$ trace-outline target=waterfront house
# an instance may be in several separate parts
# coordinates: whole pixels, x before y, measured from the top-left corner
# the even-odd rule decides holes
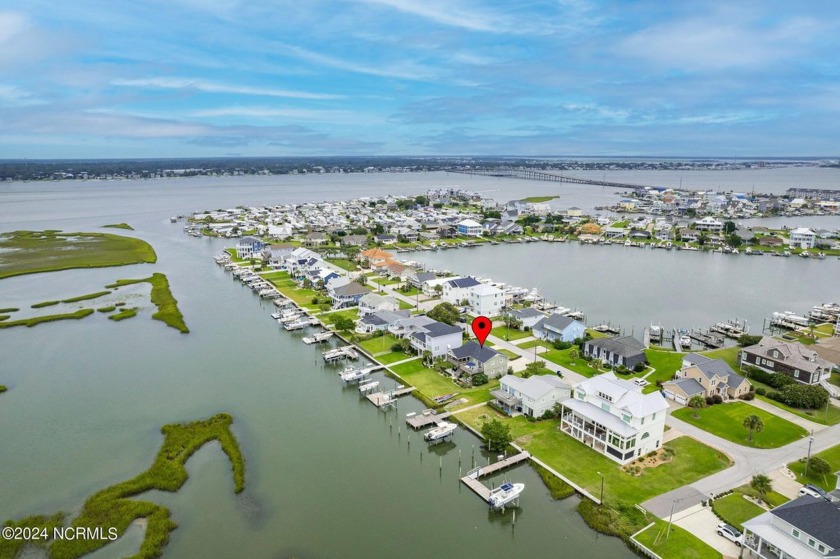
[[[374,248],[359,252],[357,259],[360,261],[369,263],[371,267],[393,259],[393,254],[383,250]]]
[[[703,218],[694,222],[695,229],[699,231],[705,231],[719,233],[723,231],[724,223],[710,216],[707,216]]]
[[[682,367],[676,374],[676,379],[662,384],[664,396],[674,400],[678,403],[685,405],[692,396],[700,394],[705,397],[718,395],[725,399],[734,399],[749,392],[751,384],[745,378],[735,372],[721,359],[711,359],[707,357],[695,354],[686,354],[683,359]]]
[[[658,392],[643,394],[641,388],[632,382],[617,378],[611,371],[582,382],[572,390],[572,397],[562,403],[561,430],[581,442],[619,463],[624,464],[639,456],[655,451],[661,447],[668,405],[664,397]]]
[[[509,358],[503,354],[488,346],[484,347],[474,341],[469,341],[458,347],[454,347],[448,351],[447,358],[457,370],[470,375],[482,373],[489,378],[498,378],[507,373]]]
[[[395,311],[399,310],[399,303],[394,297],[388,296],[384,296],[371,292],[362,296],[359,300],[359,315],[362,317],[382,310]]]
[[[393,234],[385,233],[379,234],[374,236],[374,240],[377,244],[388,245],[392,245],[397,243],[397,236]]]
[[[470,289],[481,284],[477,280],[471,277],[450,279],[442,284],[443,288],[442,299],[455,305],[460,305],[464,300],[468,300]]]
[[[522,324],[522,329],[533,329],[534,326],[547,316],[543,313],[532,307],[527,307],[520,309],[512,310],[507,313],[512,319],[517,320]]]
[[[616,367],[621,366],[631,369],[640,363],[646,363],[647,361],[644,351],[644,344],[631,336],[617,336],[615,337],[594,339],[584,342],[582,349],[583,355],[595,359],[599,359],[606,363]]]
[[[391,279],[399,277],[401,278],[403,273],[408,269],[408,267],[395,261],[390,261],[382,264],[376,267],[384,274],[391,278]]]
[[[355,331],[361,334],[367,334],[379,331],[386,331],[390,326],[398,321],[409,317],[411,312],[407,310],[401,311],[380,310],[373,313],[365,315],[357,321]]]
[[[275,239],[287,239],[293,236],[293,229],[292,225],[287,223],[281,224],[273,224],[268,225],[267,232],[268,236]]]
[[[570,386],[558,377],[551,375],[535,375],[525,379],[512,375],[505,375],[500,380],[500,385],[499,389],[491,391],[497,405],[510,415],[521,413],[531,417],[538,418],[544,415],[546,411],[552,411],[555,404],[564,402],[570,398],[571,392]]]
[[[325,233],[321,232],[313,232],[305,235],[303,242],[304,246],[320,246],[328,243],[330,239]]]
[[[697,242],[699,237],[699,233],[693,230],[686,228],[681,228],[679,231],[681,242]]]
[[[789,248],[813,249],[816,245],[816,234],[811,230],[807,228],[797,228],[789,232]]]
[[[760,246],[771,247],[781,247],[784,243],[783,239],[779,237],[771,235],[761,236],[758,241]]]
[[[840,555],[840,503],[827,501],[807,494],[775,508],[743,523],[744,533],[743,545],[750,557],[759,557],[763,559],[813,559],[836,558]]]
[[[426,272],[420,271],[412,268],[412,270],[408,275],[406,279],[410,285],[421,290],[424,283],[428,281],[436,279],[435,273],[430,272]]]
[[[481,224],[473,220],[469,219],[465,219],[457,224],[457,231],[459,235],[466,236],[480,237],[482,233],[482,228]]]
[[[306,271],[305,276],[312,284],[316,289],[327,285],[330,281],[342,277],[332,269],[324,265],[323,261],[319,261]]]
[[[411,333],[409,337],[412,346],[421,354],[425,351],[429,351],[433,357],[439,357],[444,356],[453,348],[459,347],[462,343],[463,335],[463,329],[433,320],[431,322],[421,326]]]
[[[764,336],[758,344],[744,348],[740,351],[739,360],[742,371],[745,366],[756,367],[767,372],[777,374],[785,374],[804,384],[814,385],[819,384],[821,380],[828,380],[833,364],[821,358],[817,352],[799,343],[791,343]]]
[[[420,315],[416,316],[410,316],[396,321],[388,326],[388,331],[397,338],[402,338],[410,335],[414,332],[418,331],[425,326],[435,322],[435,320],[425,315]]]
[[[551,342],[559,341],[572,342],[576,339],[585,337],[585,325],[580,321],[556,313],[552,313],[533,326],[533,335],[537,338]]]
[[[486,284],[479,284],[469,289],[467,298],[471,314],[492,317],[498,316],[500,314],[505,301],[505,295],[503,291],[494,286]]]
[[[285,262],[288,257],[290,257],[295,247],[289,244],[270,244],[272,245],[265,246],[261,252],[262,259],[268,266],[274,269],[278,269],[285,268]]]
[[[237,257],[241,259],[248,259],[261,257],[261,252],[264,247],[264,243],[258,238],[251,236],[247,236],[241,238],[237,244],[236,249]]]
[[[300,247],[293,250],[290,255],[286,258],[284,267],[289,273],[292,278],[297,279],[301,279],[305,276],[309,269],[318,265],[322,262],[320,255],[306,248]]]
[[[360,299],[365,295],[371,292],[367,287],[363,286],[357,282],[352,281],[341,285],[340,282],[332,281],[327,284],[328,295],[332,298],[332,309],[342,309],[357,306]]]

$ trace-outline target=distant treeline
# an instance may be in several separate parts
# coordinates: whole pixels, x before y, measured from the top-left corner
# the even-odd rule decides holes
[[[539,157],[464,156],[441,157],[378,156],[332,157],[274,157],[90,160],[0,160],[0,180],[74,180],[120,178],[151,178],[171,176],[280,174],[299,173],[415,172],[470,168],[509,167],[548,170],[626,170],[721,169],[786,166],[797,164],[830,166],[837,163],[811,159],[769,159],[741,160],[721,158],[629,158],[616,157],[608,159],[580,157],[571,158]]]

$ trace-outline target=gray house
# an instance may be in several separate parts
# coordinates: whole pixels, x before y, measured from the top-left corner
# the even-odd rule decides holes
[[[631,336],[615,336],[617,337],[595,339],[585,342],[582,348],[584,356],[590,357],[594,359],[600,359],[605,363],[615,366],[623,366],[629,369],[633,368],[638,364],[647,362],[646,356],[644,352],[645,347],[640,341]]]
[[[470,375],[482,373],[489,378],[497,378],[506,374],[509,360],[507,356],[489,347],[482,348],[480,344],[474,341],[469,341],[461,346],[451,349],[447,355],[448,360],[458,369]]]
[[[555,404],[567,400],[571,397],[571,389],[569,385],[554,375],[537,375],[524,379],[511,375],[504,375],[500,381],[500,388],[490,393],[496,399],[496,403],[510,415],[521,413],[534,417],[540,417],[547,411],[551,410]]]
[[[572,342],[576,339],[585,337],[585,325],[580,321],[554,313],[543,319],[533,327],[533,333],[535,337],[551,342],[557,341]]]
[[[535,325],[545,318],[547,318],[545,314],[531,307],[527,307],[525,308],[513,310],[508,313],[511,318],[518,320],[522,323],[523,328],[528,329],[533,329]]]
[[[762,514],[744,523],[744,549],[749,550],[749,556],[767,559],[812,559],[835,558],[840,555],[840,503],[805,495]]]
[[[397,322],[410,316],[410,311],[406,310],[402,311],[397,311],[381,310],[374,313],[366,315],[359,319],[356,324],[356,332],[362,334],[372,333],[378,331],[386,331],[388,327]]]

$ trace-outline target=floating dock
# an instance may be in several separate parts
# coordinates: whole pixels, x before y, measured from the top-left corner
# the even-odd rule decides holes
[[[528,452],[524,451],[516,455],[509,457],[487,466],[478,467],[472,470],[466,475],[459,480],[473,491],[486,502],[489,502],[491,490],[478,480],[482,477],[490,475],[529,459],[531,456]]]
[[[338,348],[332,349],[322,353],[324,361],[329,363],[345,359],[355,360],[359,358],[359,353],[351,346],[343,346]]]
[[[372,403],[379,408],[382,408],[391,405],[393,405],[397,398],[410,393],[415,390],[415,387],[403,387],[387,392],[378,392],[367,395],[367,399]]]
[[[716,335],[709,332],[705,332],[701,329],[696,330],[692,329],[689,333],[690,338],[710,348],[716,349],[722,347],[725,342],[724,337],[720,335]]]

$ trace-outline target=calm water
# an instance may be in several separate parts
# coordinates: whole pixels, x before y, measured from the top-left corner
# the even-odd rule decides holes
[[[268,316],[271,307],[224,274],[209,258],[224,246],[224,241],[186,237],[167,219],[171,214],[243,204],[299,202],[391,193],[418,193],[428,188],[461,184],[501,199],[560,192],[562,204],[585,206],[615,194],[586,187],[556,189],[557,185],[435,174],[199,179],[112,182],[0,184],[0,230],[48,228],[91,231],[106,223],[126,221],[138,229],[134,234],[153,244],[159,256],[158,264],[24,276],[0,281],[0,307],[27,307],[34,302],[88,293],[118,278],[144,277],[154,271],[166,273],[192,333],[184,336],[150,319],[148,307],[136,318],[115,324],[99,314],[77,322],[0,331],[0,382],[12,389],[0,397],[0,519],[64,510],[77,511],[86,496],[105,486],[131,477],[148,467],[161,443],[160,425],[230,412],[247,461],[247,489],[234,497],[228,464],[216,445],[205,446],[187,465],[191,478],[177,494],[152,493],[146,497],[170,506],[178,526],[166,551],[166,557],[492,557],[549,556],[632,557],[620,541],[591,532],[574,511],[575,499],[552,503],[536,475],[525,466],[507,474],[528,484],[514,528],[511,514],[489,514],[482,502],[458,483],[459,451],[464,471],[470,467],[474,446],[476,460],[484,460],[475,437],[459,431],[454,444],[429,451],[412,432],[410,446],[401,417],[421,406],[410,398],[402,399],[398,415],[378,412],[352,389],[343,389],[334,371],[319,364],[319,349],[303,345],[297,335],[284,332]],[[559,302],[629,325],[687,315],[698,324],[735,315],[760,318],[768,310],[837,299],[837,261],[812,262],[642,251],[634,249],[533,244],[462,251],[429,256],[449,259],[439,265],[541,289]],[[134,529],[125,539],[95,555],[101,559],[129,554],[139,545],[140,533]]]

